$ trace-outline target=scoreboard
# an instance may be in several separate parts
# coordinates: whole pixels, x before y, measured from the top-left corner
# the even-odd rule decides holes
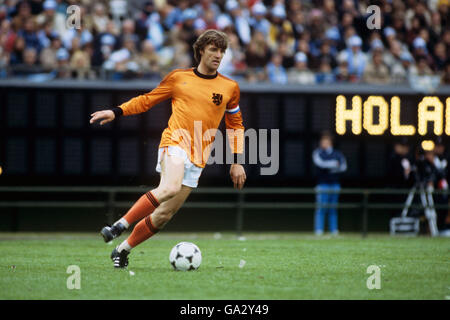
[[[42,84],[26,84],[16,81],[0,81],[0,166],[2,170],[0,185],[155,185],[160,180],[156,172],[157,150],[161,135],[171,114],[170,101],[163,102],[142,115],[126,117],[103,126],[89,124],[90,114],[95,111],[116,106],[137,95],[150,91],[158,83],[138,82],[93,82],[61,81]],[[392,150],[393,139],[400,136],[408,137],[412,147],[424,141],[432,141],[437,135],[447,138],[450,134],[450,88],[444,87],[435,93],[426,95],[418,93],[407,87],[368,86],[362,85],[306,86],[284,86],[240,84],[241,90],[240,105],[246,129],[261,130],[278,130],[277,141],[269,141],[269,153],[274,157],[278,152],[279,168],[275,175],[261,176],[261,168],[268,164],[249,164],[246,157],[246,168],[249,186],[289,186],[306,187],[314,185],[315,173],[311,155],[323,130],[335,132],[337,146],[347,158],[348,170],[343,176],[343,184],[350,186],[381,186],[385,185],[387,160]],[[225,165],[213,164],[207,166],[202,175],[201,186],[230,186],[229,167]],[[248,154],[249,146],[248,140],[245,148]],[[225,130],[223,121],[219,129]]]

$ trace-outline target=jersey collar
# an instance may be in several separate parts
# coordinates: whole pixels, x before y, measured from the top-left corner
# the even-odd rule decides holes
[[[193,71],[195,74],[196,75],[201,78],[206,79],[213,79],[217,77],[218,73],[216,70],[216,73],[213,75],[205,75],[201,73],[196,69],[198,68],[194,68]]]

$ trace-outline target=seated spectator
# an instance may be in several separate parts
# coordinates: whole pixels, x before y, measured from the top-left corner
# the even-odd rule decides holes
[[[36,29],[36,25],[33,19],[30,19],[24,23],[24,27],[23,29],[18,31],[18,37],[20,37],[24,39],[25,43],[25,47],[29,48],[33,48],[39,53],[42,48],[41,44],[37,35]]]
[[[367,60],[366,54],[361,50],[362,42],[361,38],[355,35],[348,39],[348,48],[340,52],[339,56],[341,60],[347,60],[348,72],[351,77],[352,81],[355,82],[359,81],[362,77],[364,70],[366,66]]]
[[[245,62],[249,68],[263,68],[270,60],[271,53],[262,33],[259,32],[255,32],[254,36],[249,44],[245,53]]]
[[[62,47],[62,43],[60,38],[58,35],[54,35],[51,39],[51,42],[49,47],[43,49],[40,54],[40,58],[39,60],[44,70],[49,71],[54,70],[56,69],[58,65],[57,56],[57,51]]]
[[[272,57],[271,61],[266,67],[268,78],[271,83],[280,84],[286,84],[288,79],[287,74],[285,69],[282,65],[282,57],[279,53],[275,53]]]
[[[315,84],[315,77],[313,73],[309,70],[307,65],[308,61],[306,54],[302,52],[298,52],[295,56],[295,67],[290,69],[288,73],[288,82],[297,84],[308,85]]]
[[[69,63],[70,55],[67,49],[63,48],[58,49],[58,50],[56,55],[58,63],[57,70],[57,78],[63,79],[67,79],[71,78],[72,75]]]
[[[38,54],[37,50],[33,47],[26,47],[23,51],[22,63],[15,66],[13,70],[13,75],[19,77],[29,76],[34,74],[41,73],[42,71],[38,64]]]
[[[336,80],[335,76],[332,71],[333,69],[329,60],[325,58],[321,61],[318,72],[316,74],[316,83],[321,84],[330,84],[335,82]]]
[[[43,12],[36,17],[36,21],[39,27],[46,25],[50,26],[51,31],[56,32],[60,36],[64,35],[66,31],[66,16],[63,14],[56,11],[58,4],[55,0],[45,0],[43,3]]]
[[[373,52],[371,61],[368,62],[364,71],[363,78],[363,82],[371,84],[385,84],[389,83],[390,79],[389,70],[383,61],[382,57],[383,51],[378,49]]]
[[[401,53],[401,54],[398,61],[397,59],[391,66],[391,82],[394,83],[406,83],[410,75],[410,68],[411,66],[414,62],[412,55],[408,52],[404,51],[406,52]]]
[[[267,37],[269,32],[270,26],[270,22],[266,19],[267,9],[265,5],[261,2],[258,2],[252,6],[251,10],[250,25],[253,30],[253,32],[258,31],[256,32],[261,32],[266,37]]]
[[[159,65],[158,63],[159,59],[154,47],[150,40],[144,40],[141,45],[141,53],[138,54],[135,60],[138,64],[141,71],[145,74],[159,74]]]
[[[106,11],[105,5],[102,3],[96,3],[93,8],[92,18],[93,22],[93,30],[96,34],[100,34],[101,33],[106,32],[108,23],[110,22],[110,20]]]
[[[450,85],[450,59],[447,59],[447,61],[445,65],[442,77],[441,83],[446,85]]]

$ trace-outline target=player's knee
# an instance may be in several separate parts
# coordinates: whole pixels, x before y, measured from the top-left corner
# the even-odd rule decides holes
[[[162,188],[162,192],[165,196],[165,197],[169,199],[173,197],[179,193],[181,189],[181,186],[173,185],[169,186],[166,186]]]

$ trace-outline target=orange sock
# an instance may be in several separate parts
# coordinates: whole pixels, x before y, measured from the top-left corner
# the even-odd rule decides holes
[[[127,240],[128,244],[133,248],[149,238],[159,231],[159,229],[155,228],[152,223],[151,219],[151,215],[150,215],[143,219],[137,223],[128,239]]]
[[[147,216],[151,214],[159,205],[158,201],[153,195],[150,191],[145,194],[141,196],[139,200],[135,203],[123,217],[130,225],[137,221],[138,221]]]

